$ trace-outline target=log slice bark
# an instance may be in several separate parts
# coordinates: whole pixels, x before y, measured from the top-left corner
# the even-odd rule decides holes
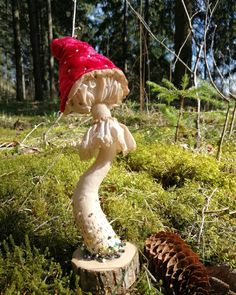
[[[98,261],[94,259],[88,259],[83,251],[79,248],[75,251],[73,255],[72,262],[73,269],[76,274],[80,276],[80,285],[83,291],[87,292],[91,292],[95,295],[112,294],[126,294],[128,289],[130,288],[135,281],[139,272],[139,257],[137,247],[130,243],[126,243],[123,249],[124,251],[119,258],[114,258],[111,260],[106,260],[103,262]]]

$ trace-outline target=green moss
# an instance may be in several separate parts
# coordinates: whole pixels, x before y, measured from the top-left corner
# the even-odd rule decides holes
[[[63,271],[59,263],[55,262],[53,258],[50,257],[50,252],[46,249],[42,254],[36,247],[31,247],[30,242],[27,236],[25,238],[25,242],[20,246],[16,245],[13,238],[10,236],[8,242],[3,240],[2,245],[3,250],[0,256],[0,284],[1,294],[66,294],[64,295],[74,294],[73,289],[70,288],[72,278],[72,274],[63,274]]]
[[[143,242],[150,233],[154,231],[163,229],[162,221],[158,213],[154,208],[156,204],[155,196],[163,193],[163,189],[159,186],[156,185],[147,173],[128,172],[124,167],[119,166],[115,166],[110,173],[108,177],[105,181],[101,189],[101,196],[104,196],[103,206],[110,219],[114,221],[114,226],[122,237],[132,241],[143,247]],[[112,188],[112,190],[108,191]]]
[[[183,186],[186,181],[189,180],[197,181],[203,185],[217,186],[218,185],[222,186],[223,173],[221,173],[220,166],[218,162],[210,156],[193,153],[189,151],[184,150],[180,147],[172,144],[164,144],[156,143],[147,145],[140,144],[137,151],[128,156],[128,164],[130,168],[135,171],[146,171],[159,182],[161,183],[164,189],[167,189],[174,186],[179,187]]]
[[[130,118],[121,113],[121,118],[126,119],[137,141],[138,150],[125,157],[118,157],[100,189],[101,204],[116,232],[124,238],[137,244],[141,251],[148,235],[152,232],[163,230],[173,230],[180,233],[200,255],[202,259],[208,262],[226,263],[232,267],[236,266],[234,234],[236,230],[235,216],[236,202],[235,143],[228,141],[224,146],[222,163],[217,162],[213,156],[187,151],[172,143],[173,127],[157,127],[163,118],[146,116],[139,117],[138,113],[133,113]],[[0,288],[3,294],[25,293],[30,294],[74,294],[76,286],[71,275],[71,257],[80,240],[74,222],[70,200],[78,178],[90,164],[79,160],[77,148],[72,141],[79,142],[82,133],[86,128],[85,124],[79,127],[80,119],[73,117],[69,117],[53,128],[47,136],[52,145],[46,145],[43,139],[43,135],[55,118],[47,117],[43,119],[46,125],[40,126],[26,141],[26,145],[39,147],[39,152],[32,154],[14,149],[2,150],[0,160],[0,193],[1,197],[0,218]],[[1,140],[22,140],[43,117],[30,118],[20,117],[26,122],[24,131],[18,131],[9,127],[16,118],[11,119],[2,129]],[[148,283],[146,272],[143,270],[139,280],[130,294],[158,294],[156,289]],[[205,213],[205,220],[202,233],[199,237],[202,220],[202,213],[209,197],[210,199],[207,210],[214,213]]]
[[[153,195],[157,203],[162,205],[157,208],[157,215],[164,225],[181,233],[182,236],[187,238],[202,256],[202,258],[208,261],[223,261],[233,266],[236,266],[235,247],[235,241],[232,232],[236,230],[235,218],[226,213],[221,214],[221,209],[228,208],[228,212],[234,212],[236,205],[235,192],[236,194],[236,174],[232,171],[224,171],[222,168],[222,163],[218,163],[215,159],[210,156],[195,154],[190,151],[184,151],[179,147],[174,145],[158,144],[149,144],[148,146],[141,143],[138,148],[137,152],[130,154],[127,159],[127,167],[140,173],[146,172],[157,184],[163,188],[164,193]],[[202,221],[202,210],[206,205],[208,197],[210,199],[207,211],[220,212],[215,214],[206,214],[203,233],[200,240],[200,244],[197,243]]]

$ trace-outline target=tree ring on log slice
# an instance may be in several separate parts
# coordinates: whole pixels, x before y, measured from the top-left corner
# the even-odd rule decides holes
[[[80,285],[83,291],[91,292],[98,295],[103,294],[126,294],[127,291],[135,281],[139,272],[139,257],[137,248],[132,244],[127,242],[123,249],[125,250],[120,256],[120,257],[102,262],[95,259],[88,259],[84,254],[83,250],[78,248],[73,254],[72,263],[73,269],[75,273],[80,276]]]

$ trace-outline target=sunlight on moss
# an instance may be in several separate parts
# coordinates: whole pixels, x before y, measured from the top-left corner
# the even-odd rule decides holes
[[[119,115],[130,125],[137,142],[137,150],[125,157],[119,155],[108,175],[103,182],[99,192],[102,206],[118,235],[137,244],[142,252],[145,239],[150,233],[162,230],[172,230],[181,234],[206,263],[226,263],[232,267],[236,267],[235,246],[235,237],[236,225],[234,212],[236,208],[236,181],[235,144],[229,141],[224,146],[222,160],[219,164],[213,156],[191,150],[185,150],[180,146],[173,144],[173,128],[165,127],[160,128],[151,122],[151,118],[146,116],[140,117],[133,112],[130,118],[119,112]],[[0,191],[2,203],[0,209],[0,229],[1,235],[0,246],[2,253],[0,257],[0,289],[5,291],[5,294],[12,294],[16,291],[34,293],[41,289],[41,294],[55,293],[62,294],[74,294],[76,284],[72,278],[70,261],[73,252],[81,241],[73,219],[71,199],[78,178],[89,166],[92,162],[80,162],[77,146],[80,140],[82,132],[86,129],[86,123],[79,126],[82,119],[71,116],[52,129],[48,137],[50,144],[46,145],[42,136],[50,125],[42,125],[25,141],[26,145],[39,147],[39,152],[28,153],[12,148],[1,150],[0,165]],[[18,118],[2,119],[1,128],[1,141],[9,140],[22,140],[41,120],[47,124],[56,119],[48,117],[27,118],[21,117],[25,125],[22,132],[11,127]],[[157,289],[147,284],[146,272],[142,270],[140,278],[130,294],[158,294]],[[205,219],[202,233],[201,231],[203,210],[205,210]],[[161,123],[163,119],[154,115],[154,122]],[[209,115],[208,120],[218,120],[213,115]],[[71,132],[67,131],[71,123]],[[207,209],[205,207],[210,197]]]

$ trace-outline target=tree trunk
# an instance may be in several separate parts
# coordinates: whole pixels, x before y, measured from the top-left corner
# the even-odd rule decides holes
[[[140,50],[139,55],[140,53],[139,66],[139,71],[140,89],[140,111],[142,112],[144,108],[144,73],[145,71],[143,67],[143,31],[144,31],[142,22],[140,20],[140,45]],[[140,0],[140,15],[143,16],[143,0]]]
[[[48,28],[44,24],[47,20],[47,9],[45,5],[44,1],[39,1],[37,7],[38,18],[39,22],[38,21],[40,36],[39,40],[40,46],[40,60],[41,76],[42,82],[43,92],[48,94],[48,88],[49,90],[48,83],[48,61],[47,54],[48,50],[47,47],[48,31],[47,33]]]
[[[201,118],[201,101],[199,97],[197,99],[197,109],[196,126],[196,133],[197,131],[196,138],[196,148],[199,149],[200,149],[201,145],[201,126],[200,122]]]
[[[199,95],[199,93],[197,93],[197,109],[196,126],[197,133],[196,136],[196,148],[199,149],[200,149],[201,145],[201,128],[200,124],[201,114],[201,101]],[[203,48],[202,44],[199,48],[198,54],[197,55],[195,64],[193,68],[193,84],[196,89],[198,88],[197,75],[198,67],[201,55]]]
[[[236,115],[236,100],[235,103],[233,111],[230,125],[229,138],[231,137],[233,132],[234,126]]]
[[[123,43],[123,69],[124,73],[127,73],[127,48],[128,44],[127,39],[127,30],[128,12],[128,6],[126,0],[124,0],[123,15],[123,37],[122,35]]]
[[[39,28],[37,11],[36,7],[37,5],[37,1],[35,0],[28,0],[29,17],[30,23],[30,37],[32,49],[33,63],[34,84],[35,88],[35,100],[43,100],[43,94],[42,79],[41,75],[40,54],[40,48],[39,35],[40,33]]]
[[[0,48],[0,78],[1,76],[0,85],[0,92],[2,97],[4,93],[3,82],[4,81],[1,81],[4,76],[3,63],[2,56],[3,58],[3,51],[1,47]],[[0,102],[2,98],[1,96],[0,100]]]
[[[147,103],[147,94],[145,90],[145,89],[147,78],[149,79],[150,77],[149,63],[148,62],[149,58],[148,54],[149,40],[149,34],[146,29],[140,21],[140,110],[143,111],[145,103],[146,101]],[[145,21],[148,25],[149,17],[149,0],[145,0],[144,7],[144,14],[143,11],[143,2],[144,1],[140,0],[140,13],[144,18]]]
[[[54,59],[51,53],[51,51],[50,46],[53,39],[53,34],[52,17],[51,4],[51,0],[47,0],[47,7],[48,25],[48,37],[49,61],[49,83],[50,97],[52,100],[55,94],[54,73]]]
[[[216,157],[219,162],[221,158],[221,156],[223,144],[224,139],[228,124],[230,111],[230,103],[228,102],[227,112],[226,113],[225,120],[221,136],[219,141],[217,153]]]
[[[146,89],[145,94],[146,106],[147,111],[148,109],[148,105],[150,97],[150,86],[145,84],[148,79],[150,82],[150,72],[149,53],[149,33],[145,27],[144,29],[144,33],[143,44],[144,42],[143,51],[143,65],[144,71],[143,69],[144,76],[143,78],[144,90]],[[149,25],[149,0],[145,0],[144,13],[144,18],[145,22]]]
[[[182,120],[184,105],[184,97],[182,96],[180,96],[180,106],[178,119],[176,127],[175,140],[176,143],[178,140],[179,134],[180,124]]]
[[[174,38],[175,46],[175,52],[191,69],[192,53],[192,37],[190,33],[191,31],[189,27],[188,19],[181,0],[175,0],[175,34]],[[181,62],[177,61],[175,66],[174,73],[174,83],[179,89],[183,75],[186,73],[190,76],[189,72]],[[192,0],[185,0],[185,4],[190,18],[192,14]],[[182,50],[180,49],[184,43]]]
[[[16,97],[18,101],[21,101],[25,99],[25,81],[23,65],[23,61],[21,43],[20,22],[19,8],[19,4],[18,0],[11,0],[12,8],[13,25],[14,39],[15,57],[16,77]]]

